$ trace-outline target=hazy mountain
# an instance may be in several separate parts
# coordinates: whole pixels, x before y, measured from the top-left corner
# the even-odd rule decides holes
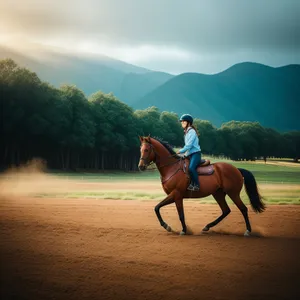
[[[260,122],[263,126],[275,128],[282,130],[300,130],[299,114],[300,110],[300,65],[290,65],[278,68],[274,68],[255,63],[242,63],[233,66],[223,72],[213,75],[208,75],[193,73],[186,73],[176,76],[137,101],[133,104],[134,108],[140,109],[152,106],[156,106],[161,110],[173,111],[179,114],[184,113],[190,113],[196,117],[211,121],[214,125],[219,126],[223,123],[231,120],[254,121]]]
[[[172,77],[172,75],[165,73],[152,71],[104,56],[95,56],[83,57],[51,51],[44,49],[30,49],[24,53],[18,52],[2,46],[0,46],[0,59],[11,58],[21,66],[26,67],[35,72],[42,80],[50,83],[57,87],[64,83],[74,84],[88,95],[100,90],[106,93],[112,92],[123,101],[129,104],[140,98]],[[38,52],[34,56],[31,51]]]
[[[30,50],[19,52],[0,46],[0,59],[7,58],[13,58],[19,65],[24,66],[37,73],[40,78],[58,87],[63,83],[69,83],[74,84],[88,95],[100,90],[106,93],[112,92],[122,101],[132,106],[136,109],[141,109],[156,105],[160,110],[172,111],[179,114],[190,113],[198,118],[211,121],[214,125],[219,126],[223,123],[231,120],[252,121],[258,121],[264,126],[284,130],[300,130],[299,114],[300,108],[300,65],[290,65],[278,68],[274,68],[255,63],[243,63],[235,65],[219,74],[209,75],[194,73],[186,73],[176,76],[166,73],[152,71],[104,56],[81,57],[42,49],[36,54]]]
[[[122,81],[121,86],[119,91],[120,97],[123,101],[130,105],[144,96],[149,92],[153,90],[169,80],[175,76],[167,73],[159,72],[147,72],[149,73],[139,74],[132,73],[125,75]]]

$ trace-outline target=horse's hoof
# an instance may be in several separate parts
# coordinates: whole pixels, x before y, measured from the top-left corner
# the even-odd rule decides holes
[[[209,231],[209,227],[205,226],[202,230],[202,232],[206,232]]]
[[[166,229],[168,232],[171,232],[172,230],[170,226],[168,225]]]
[[[246,230],[244,234],[244,236],[245,236],[249,237],[251,234],[252,233],[248,230]]]
[[[182,231],[181,230],[180,235],[186,235],[186,232]]]
[[[163,226],[168,232],[171,232],[172,230],[170,226],[166,224]]]

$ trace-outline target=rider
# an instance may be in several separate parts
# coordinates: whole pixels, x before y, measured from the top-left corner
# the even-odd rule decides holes
[[[193,117],[188,114],[183,114],[180,118],[181,125],[184,129],[184,136],[185,146],[176,153],[180,154],[185,153],[185,157],[190,157],[189,171],[191,178],[191,182],[187,189],[193,191],[198,191],[200,186],[199,182],[198,175],[196,168],[200,164],[201,160],[201,150],[198,137],[199,134],[197,130],[193,125]]]

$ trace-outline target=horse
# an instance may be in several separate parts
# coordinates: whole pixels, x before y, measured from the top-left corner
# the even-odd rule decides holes
[[[161,226],[169,232],[172,231],[171,227],[164,221],[160,213],[160,209],[165,206],[175,202],[177,210],[182,227],[181,236],[187,234],[187,227],[185,221],[183,201],[184,198],[203,198],[212,195],[222,210],[222,214],[216,219],[205,226],[201,232],[207,232],[229,215],[231,211],[225,199],[226,194],[230,197],[242,214],[244,218],[246,226],[245,236],[250,236],[251,231],[251,227],[248,215],[248,209],[239,196],[244,183],[246,192],[249,198],[252,209],[257,213],[262,213],[265,209],[265,205],[259,192],[254,175],[249,171],[245,169],[237,168],[229,163],[219,162],[212,164],[208,161],[201,161],[200,165],[197,169],[199,175],[200,187],[200,191],[191,191],[187,190],[190,181],[189,174],[189,159],[178,155],[169,144],[157,138],[149,137],[139,137],[141,143],[140,148],[140,158],[138,166],[140,171],[145,171],[149,165],[155,163],[160,175],[163,190],[168,196],[154,207],[155,212]]]

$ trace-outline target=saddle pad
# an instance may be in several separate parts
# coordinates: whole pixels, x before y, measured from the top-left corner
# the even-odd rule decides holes
[[[214,167],[213,165],[209,165],[209,166],[202,167],[198,167],[197,169],[197,173],[200,175],[210,175],[214,173]]]

